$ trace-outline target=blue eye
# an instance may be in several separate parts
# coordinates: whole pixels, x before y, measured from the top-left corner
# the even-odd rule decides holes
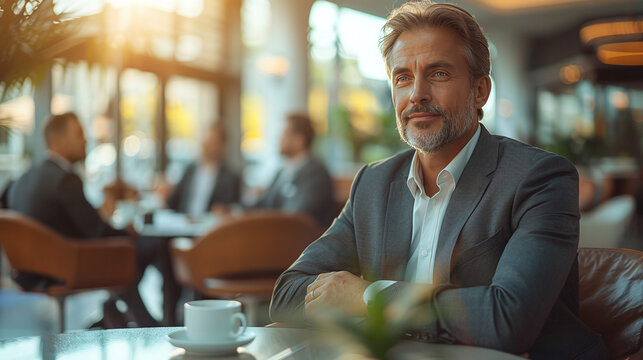
[[[446,77],[447,75],[448,74],[442,71],[439,71],[435,73],[435,76],[438,77]]]

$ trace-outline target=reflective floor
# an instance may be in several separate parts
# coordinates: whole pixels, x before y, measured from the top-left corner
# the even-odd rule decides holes
[[[55,334],[58,328],[58,309],[54,300],[45,295],[19,292],[7,276],[7,272],[4,267],[7,262],[3,261],[3,266],[0,295],[0,339],[24,336]],[[102,318],[102,304],[109,296],[107,291],[100,290],[82,293],[68,297],[66,301],[66,330],[78,330],[85,329],[92,324]],[[160,273],[153,267],[148,267],[142,281],[139,286],[143,299],[151,314],[159,321],[162,317],[162,299],[160,291],[162,280]]]

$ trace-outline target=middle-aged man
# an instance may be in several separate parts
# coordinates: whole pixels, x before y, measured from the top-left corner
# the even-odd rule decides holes
[[[601,339],[578,319],[578,274],[576,258],[578,238],[578,177],[574,166],[565,159],[504,137],[490,135],[479,122],[490,91],[490,64],[487,40],[477,22],[465,9],[452,5],[421,1],[407,3],[392,12],[385,26],[380,45],[390,78],[399,134],[414,150],[365,166],[355,177],[349,200],[339,217],[322,237],[308,247],[301,256],[277,281],[271,304],[271,315],[274,321],[295,321],[312,317],[330,307],[348,315],[365,316],[369,302],[378,294],[387,302],[408,294],[422,294],[422,309],[433,316],[409,329],[407,336],[428,341],[477,345],[518,354],[528,353],[531,359],[594,359],[608,357]]]
[[[134,231],[130,231],[115,229],[102,219],[98,211],[92,207],[84,195],[82,180],[74,171],[73,165],[84,160],[86,155],[86,141],[81,123],[73,112],[52,116],[45,125],[44,136],[49,152],[48,158],[32,167],[10,187],[8,197],[8,208],[20,212],[49,227],[58,233],[74,239],[99,238],[114,236],[125,236],[136,235]],[[135,284],[125,293],[119,294],[131,309],[139,326],[153,326],[158,324],[148,312],[140,297]],[[15,275],[14,280],[22,287],[28,289],[46,288],[57,280],[33,274],[20,273]],[[103,308],[106,312],[103,326],[112,327],[126,326],[112,302],[106,302],[113,306]]]

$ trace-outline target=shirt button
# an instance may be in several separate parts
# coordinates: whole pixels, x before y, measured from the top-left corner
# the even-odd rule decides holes
[[[427,250],[423,250],[421,253],[421,254],[423,257],[427,257],[428,256],[428,252]]]

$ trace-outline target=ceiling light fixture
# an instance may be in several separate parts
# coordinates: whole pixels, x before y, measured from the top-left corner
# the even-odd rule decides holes
[[[608,19],[587,24],[581,29],[579,35],[584,44],[594,47],[596,50],[598,59],[603,63],[613,65],[643,66],[643,18],[638,17],[627,19]]]
[[[597,48],[597,55],[600,61],[606,64],[619,65],[631,65],[629,66],[643,65],[643,41],[639,41],[637,42],[627,42],[613,43],[601,45]]]
[[[628,37],[635,38],[640,37],[643,32],[643,20],[635,20],[633,21],[619,21],[595,23],[589,24],[583,27],[580,32],[580,39],[586,44],[608,40],[615,37]]]

